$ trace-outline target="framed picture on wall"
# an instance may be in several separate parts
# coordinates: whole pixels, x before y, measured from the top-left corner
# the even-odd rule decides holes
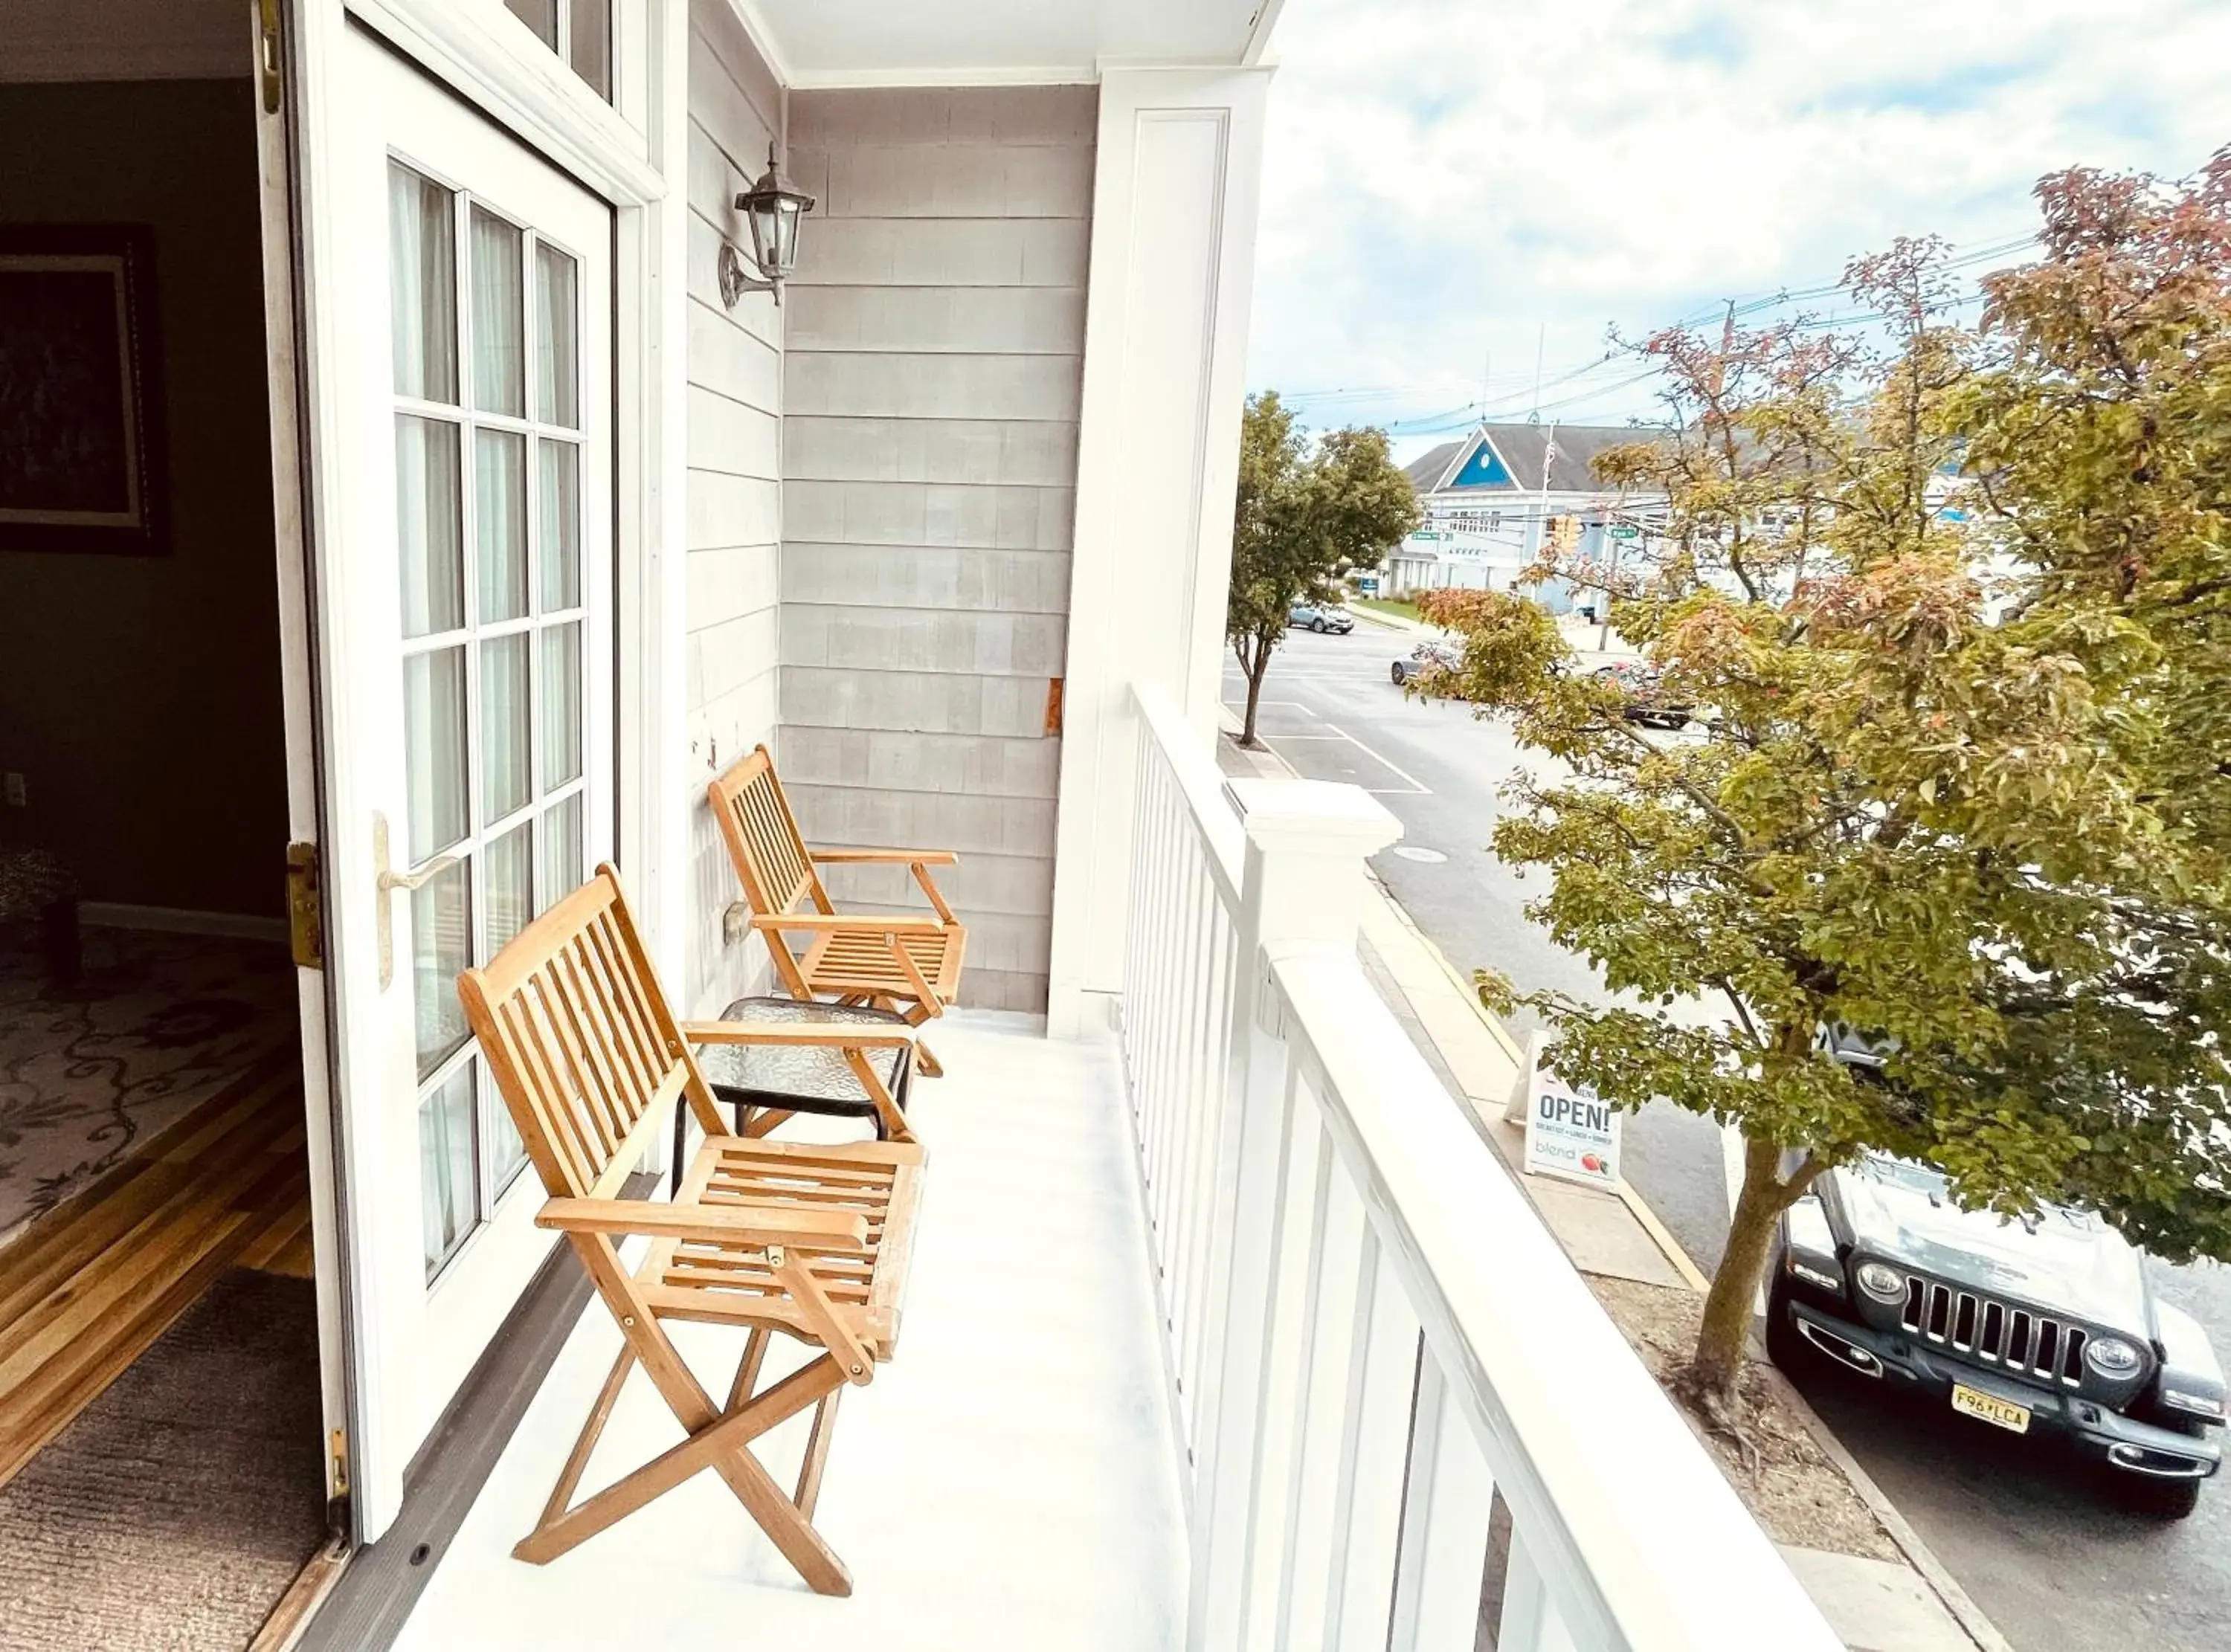
[[[162,555],[170,550],[165,411],[152,230],[139,225],[0,225],[0,551]]]

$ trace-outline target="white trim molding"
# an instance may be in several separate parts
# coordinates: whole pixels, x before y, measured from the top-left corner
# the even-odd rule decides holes
[[[343,0],[349,13],[505,129],[616,206],[645,205],[663,197],[666,183],[651,159],[644,134],[586,87],[557,55],[546,48],[495,0]]]
[[[779,85],[786,90],[795,83],[788,61],[778,48],[775,34],[760,10],[757,0],[728,0],[728,4],[750,42]],[[682,0],[686,10],[687,0]]]
[[[1267,68],[1110,68],[1103,74],[1090,257],[1049,991],[1049,1033],[1077,1037],[1099,1019],[1090,1007],[1121,989],[1137,729],[1130,685],[1141,682],[1176,701],[1205,750],[1214,733],[1269,72]]]

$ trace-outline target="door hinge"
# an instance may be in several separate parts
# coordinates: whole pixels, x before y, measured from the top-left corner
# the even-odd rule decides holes
[[[283,81],[279,10],[280,0],[258,0],[259,37],[259,69],[263,109],[267,114],[277,113],[281,106]]]
[[[296,966],[307,969],[324,969],[321,866],[317,845],[306,841],[289,843],[287,852],[287,906],[291,952]]]

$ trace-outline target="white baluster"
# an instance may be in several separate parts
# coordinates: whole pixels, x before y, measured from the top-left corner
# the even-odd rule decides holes
[[[1285,1127],[1286,1060],[1276,1029],[1261,1024],[1266,958],[1286,948],[1329,947],[1353,956],[1367,857],[1400,836],[1394,816],[1359,788],[1316,782],[1242,778],[1225,785],[1246,836],[1236,932],[1227,1096],[1214,1146],[1207,1319],[1221,1326],[1220,1346],[1210,1353],[1194,1408],[1197,1485],[1188,1644],[1193,1652],[1224,1652],[1238,1642],[1245,1596],[1247,1543],[1263,1397],[1259,1375],[1268,1324],[1275,1229]]]

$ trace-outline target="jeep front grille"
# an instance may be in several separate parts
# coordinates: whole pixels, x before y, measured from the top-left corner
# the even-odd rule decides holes
[[[2082,1353],[2089,1334],[2082,1326],[1911,1274],[1901,1320],[1905,1330],[1923,1339],[1982,1362],[2074,1388],[2082,1384],[2084,1368]]]

